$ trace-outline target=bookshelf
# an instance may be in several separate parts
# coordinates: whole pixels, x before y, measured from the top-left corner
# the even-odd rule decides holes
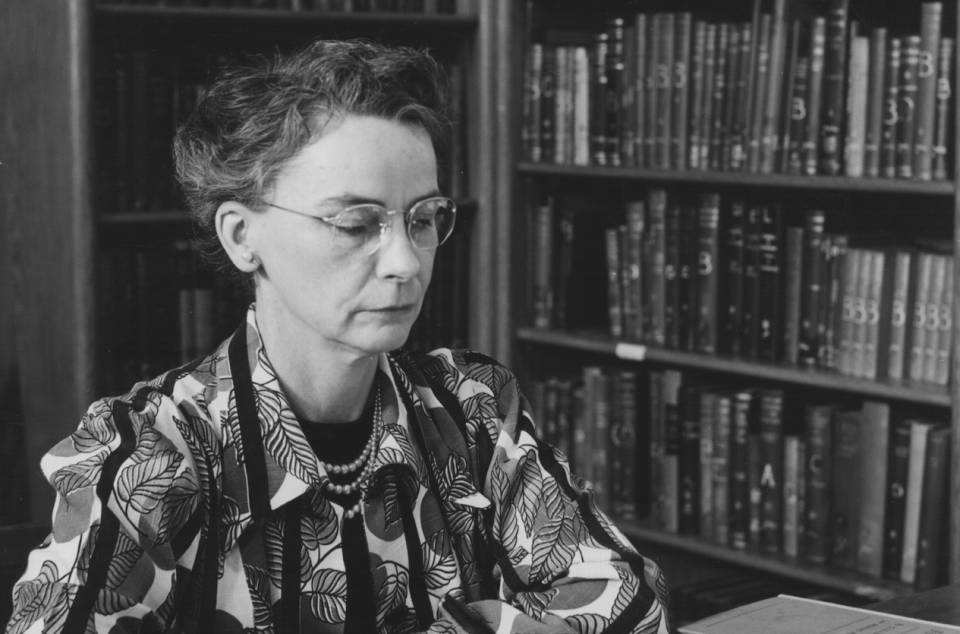
[[[807,262],[785,256],[788,227],[800,237],[812,210],[823,210],[829,231],[850,237],[840,253],[889,249],[913,242],[947,257],[942,263],[951,294],[959,292],[955,251],[960,235],[956,133],[944,137],[947,159],[935,177],[914,166],[915,136],[906,153],[909,170],[885,175],[881,126],[855,136],[863,122],[848,119],[855,110],[879,124],[879,115],[849,98],[850,80],[867,72],[849,72],[854,46],[875,46],[868,38],[897,38],[910,45],[927,23],[917,2],[874,3],[846,1],[844,53],[839,89],[839,146],[830,168],[821,163],[823,122],[801,125],[786,106],[810,98],[807,76],[798,81],[797,59],[811,60],[816,28],[830,29],[830,12],[839,2],[745,0],[717,6],[707,2],[655,3],[607,2],[588,12],[572,3],[526,2],[514,42],[524,66],[514,78],[518,98],[513,102],[513,267],[520,272],[511,285],[515,306],[510,318],[515,363],[550,435],[566,422],[574,426],[570,450],[577,470],[578,421],[591,420],[592,389],[612,390],[598,425],[619,426],[617,410],[636,408],[637,451],[629,460],[608,446],[610,460],[647,467],[650,435],[660,433],[651,416],[647,377],[673,370],[708,391],[750,389],[786,394],[790,405],[804,409],[806,398],[883,407],[902,417],[934,418],[949,426],[951,461],[944,477],[951,501],[960,497],[960,401],[956,392],[958,306],[949,300],[937,309],[953,318],[942,355],[950,380],[936,382],[835,365],[833,357],[787,358],[791,324],[776,326],[771,354],[726,349],[724,303],[729,292],[722,277],[717,295],[696,296],[698,243],[677,238],[679,253],[659,252],[661,269],[646,253],[653,242],[641,242],[637,257],[630,253],[631,212],[641,215],[643,240],[651,233],[651,190],[665,193],[668,207],[693,207],[687,231],[703,231],[696,218],[717,199],[719,247],[708,261],[724,274],[729,255],[724,250],[734,206],[775,208],[779,246],[775,316],[783,320],[792,264]],[[687,529],[665,528],[650,510],[621,521],[622,528],[655,556],[659,547],[685,552],[705,562],[737,564],[847,595],[853,600],[889,598],[913,593],[914,583],[878,573],[865,574],[849,563],[826,563],[750,547],[740,549]],[[646,305],[664,302],[693,305],[678,339],[665,341],[650,328]],[[960,581],[960,512],[952,508],[941,517],[948,530],[941,552],[946,569],[939,583]],[[679,296],[647,295],[656,284],[648,275],[670,277],[669,259],[694,271]],[[684,61],[682,90],[659,74],[652,85],[646,59]],[[957,38],[958,3],[940,2],[942,38]],[[704,346],[696,302],[713,303],[716,332]],[[634,402],[618,402],[616,382],[625,374],[638,385]],[[958,109],[954,100],[940,113],[943,129],[957,130]],[[782,82],[749,85],[772,64],[781,71]],[[607,387],[591,388],[587,368],[609,374]],[[943,79],[957,86],[956,48],[944,53],[953,65]],[[845,316],[830,316],[839,355]],[[632,328],[628,288],[642,288]],[[814,146],[812,174],[794,157]],[[876,154],[861,164],[863,143],[873,140]],[[896,99],[918,87],[900,84],[892,80]],[[905,116],[890,124],[895,140],[902,136]],[[867,83],[889,89],[890,81],[876,73]],[[610,482],[627,477],[633,472],[615,472]],[[715,117],[700,108],[717,106]],[[743,45],[746,30],[754,44]],[[656,31],[669,28],[670,40]]]
[[[113,334],[103,326],[104,304],[116,300],[117,288],[105,282],[104,253],[190,239],[188,218],[172,194],[144,206],[102,204],[103,162],[97,162],[105,74],[115,72],[115,59],[142,50],[163,60],[161,69],[182,73],[188,82],[202,82],[223,58],[294,47],[317,37],[365,37],[429,48],[438,58],[460,68],[455,85],[461,128],[458,174],[446,173],[461,208],[459,255],[450,254],[467,278],[450,284],[462,298],[463,337],[475,348],[492,352],[500,345],[492,316],[498,304],[486,275],[497,267],[493,254],[495,224],[490,210],[497,190],[492,168],[497,156],[495,138],[478,132],[492,128],[496,99],[507,99],[494,74],[504,53],[497,40],[504,32],[494,24],[507,2],[456,1],[451,12],[325,11],[305,8],[315,3],[288,2],[238,3],[177,2],[133,3],[79,0],[51,3],[14,0],[0,7],[3,59],[0,72],[8,97],[1,112],[7,149],[0,176],[4,269],[14,284],[2,286],[4,339],[0,352],[0,382],[19,400],[18,414],[27,424],[25,453],[30,467],[25,533],[33,535],[37,526],[48,525],[53,494],[36,467],[39,457],[72,429],[88,404],[104,391],[104,367]],[[41,47],[33,37],[39,31],[51,36]],[[169,130],[148,143],[169,143]],[[169,167],[137,158],[148,169]]]

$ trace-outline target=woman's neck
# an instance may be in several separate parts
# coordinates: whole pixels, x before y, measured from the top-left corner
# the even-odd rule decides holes
[[[258,308],[258,327],[265,350],[291,408],[300,419],[315,422],[344,422],[358,419],[362,413],[376,373],[378,355],[363,355],[343,347],[333,346],[305,328],[292,327],[271,315],[260,313]]]

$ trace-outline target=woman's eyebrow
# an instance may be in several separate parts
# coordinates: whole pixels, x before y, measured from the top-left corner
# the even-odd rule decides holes
[[[341,195],[326,198],[317,202],[313,207],[319,210],[328,209],[332,207],[342,207],[363,204],[376,204],[385,207],[389,206],[381,199],[363,196],[355,194],[346,193]],[[404,211],[408,209],[413,205],[418,202],[425,199],[440,195],[440,189],[434,188],[429,191],[414,198],[406,202],[404,206]]]

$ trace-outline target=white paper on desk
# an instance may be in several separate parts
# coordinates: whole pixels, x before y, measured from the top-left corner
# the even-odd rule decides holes
[[[960,627],[940,624],[922,620],[787,595],[775,597],[738,607],[679,628],[680,634],[949,634],[960,633]]]

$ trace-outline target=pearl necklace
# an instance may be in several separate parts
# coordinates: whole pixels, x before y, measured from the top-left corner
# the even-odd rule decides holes
[[[375,462],[375,458],[383,432],[382,407],[381,391],[378,384],[374,400],[373,423],[370,436],[359,456],[348,464],[339,464],[320,461],[321,466],[330,473],[340,475],[353,473],[359,470],[359,474],[353,481],[343,484],[336,484],[329,478],[325,481],[323,486],[334,493],[340,495],[352,494],[361,488],[372,473]],[[360,512],[362,498],[349,508],[344,510],[344,517],[349,520]]]

